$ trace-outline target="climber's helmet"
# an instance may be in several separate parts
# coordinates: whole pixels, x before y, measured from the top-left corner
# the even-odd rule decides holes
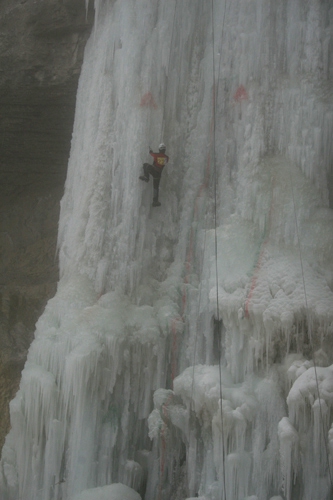
[[[166,151],[166,147],[164,143],[161,143],[159,146],[159,152],[164,152]]]

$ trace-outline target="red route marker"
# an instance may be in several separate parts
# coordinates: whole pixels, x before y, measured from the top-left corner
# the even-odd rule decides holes
[[[240,85],[236,91],[233,97],[236,102],[240,102],[243,100],[247,100],[248,98],[248,94],[244,86],[242,85]]]
[[[140,102],[140,106],[143,107],[151,107],[155,109],[158,107],[155,101],[151,92],[147,92],[147,93],[143,95]]]

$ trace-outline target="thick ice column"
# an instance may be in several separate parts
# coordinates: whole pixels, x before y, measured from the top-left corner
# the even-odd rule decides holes
[[[223,496],[225,490],[228,498],[246,497],[255,490],[259,498],[269,498],[270,494],[279,492],[281,486],[279,470],[279,444],[276,431],[278,423],[284,413],[284,403],[279,392],[278,377],[276,372],[272,371],[269,378],[262,380],[258,378],[249,378],[242,384],[234,384],[227,370],[223,369],[222,374],[223,385],[222,392],[222,413],[219,398],[219,367],[198,366],[187,369],[174,380],[174,391],[157,391],[154,396],[155,408],[149,418],[150,435],[159,451],[159,462],[166,465],[175,462],[179,456],[178,448],[171,445],[181,437],[186,458],[188,495],[197,492],[205,498],[209,498],[215,494]],[[160,476],[159,487],[165,496],[172,491],[166,475]],[[178,482],[182,479],[179,471]]]
[[[326,368],[318,366],[307,367],[305,362],[301,363],[296,361],[290,366],[289,371],[294,373],[295,379],[288,395],[287,400],[289,412],[289,418],[282,419],[279,426],[280,447],[282,458],[285,494],[287,498],[293,498],[293,492],[300,482],[304,485],[304,498],[309,499],[316,495],[324,498],[328,497],[331,487],[328,469],[331,465],[332,458],[328,441],[332,414],[333,371],[331,366]]]

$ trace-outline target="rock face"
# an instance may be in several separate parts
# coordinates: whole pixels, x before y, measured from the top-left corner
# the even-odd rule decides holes
[[[93,19],[92,7],[86,12],[84,0],[2,0],[0,7],[0,415],[0,449],[9,426],[8,404],[17,390],[28,347],[33,337],[35,323],[49,298],[54,294],[58,276],[56,245],[59,205],[65,179],[74,115],[77,85],[86,41],[90,33]]]

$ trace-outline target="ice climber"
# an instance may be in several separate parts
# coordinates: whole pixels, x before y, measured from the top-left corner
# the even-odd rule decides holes
[[[159,152],[155,153],[149,148],[149,153],[154,159],[153,164],[144,163],[143,166],[144,175],[138,177],[145,182],[149,182],[149,173],[153,178],[153,201],[152,206],[155,207],[162,206],[158,199],[159,191],[159,187],[162,171],[164,167],[169,161],[169,157],[165,154],[166,148],[165,144],[161,143],[159,146]]]

